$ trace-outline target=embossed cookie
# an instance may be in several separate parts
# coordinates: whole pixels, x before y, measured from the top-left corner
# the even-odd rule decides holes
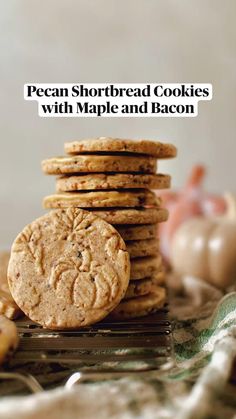
[[[119,302],[123,297],[128,286],[130,271],[129,256],[124,242],[114,228],[103,220],[92,213],[79,209],[70,209],[52,211],[28,225],[18,236],[13,243],[8,270],[8,279],[11,292],[15,300],[24,313],[32,320],[47,328],[58,329],[79,328],[96,322],[104,318]]]
[[[155,312],[159,309],[163,308],[166,301],[166,289],[156,286],[155,288],[153,287],[152,291],[144,296],[133,298],[127,300],[123,300],[114,310],[111,314],[112,318],[119,320],[139,317],[141,317]]]
[[[45,174],[55,174],[53,175],[62,174],[85,173],[102,172],[132,172],[155,173],[157,169],[157,164],[156,159],[152,157],[135,156],[122,156],[118,155],[114,156],[104,155],[78,155],[80,156],[62,157],[55,157],[42,161],[42,169]]]
[[[132,260],[131,263],[130,279],[133,280],[143,279],[143,278],[151,276],[161,271],[162,269],[162,260],[160,255],[158,256],[154,256],[138,258]]]
[[[158,225],[159,224],[148,224],[144,225],[114,225],[114,226],[125,241],[134,240],[140,240],[153,239],[157,237]]]
[[[142,240],[128,241],[126,243],[126,247],[128,252],[130,256],[130,258],[144,257],[146,256],[157,255],[159,251],[159,240],[157,239],[150,239],[146,240]]]
[[[91,153],[106,152],[116,153],[117,152],[134,153],[150,155],[159,158],[168,158],[175,157],[177,153],[176,147],[171,144],[147,140],[140,139],[136,140],[115,138],[99,137],[101,138],[78,140],[80,141],[66,142],[65,145],[65,149],[66,153],[71,154]]]
[[[51,195],[44,198],[43,203],[44,208],[66,208],[70,207],[79,208],[94,208],[128,207],[140,207],[148,205],[149,206],[159,207],[161,204],[161,199],[157,198],[155,194],[147,189],[137,189],[139,190],[115,191],[117,190],[109,191],[94,191],[72,192],[67,192]]]
[[[129,284],[128,288],[125,295],[124,299],[128,299],[136,297],[145,295],[151,292],[152,288],[157,285],[163,285],[165,282],[164,278],[164,274],[165,273],[161,272],[159,273],[154,275],[148,278],[144,278],[144,279],[130,281]]]
[[[16,326],[15,323],[8,319],[3,315],[0,315],[0,364],[4,363],[12,354],[14,352],[18,345],[19,339]]]
[[[95,173],[93,174],[85,174],[70,176],[62,176],[57,178],[56,183],[56,188],[57,192],[62,192],[88,190],[96,190],[117,189],[121,188],[125,189],[136,188],[163,189],[170,188],[171,178],[169,175],[159,174],[131,174],[123,173],[109,174]]]
[[[127,208],[123,209],[116,209],[97,209],[96,210],[92,209],[93,213],[100,217],[106,221],[111,224],[141,224],[160,223],[166,221],[168,218],[168,211],[162,208],[158,209],[159,208],[141,208],[137,209],[133,208],[131,209]]]
[[[19,317],[22,313],[21,311],[13,299],[9,289],[7,278],[7,272],[8,264],[10,257],[10,252],[5,251],[7,252],[0,252],[0,314],[3,314],[10,319],[15,319]]]

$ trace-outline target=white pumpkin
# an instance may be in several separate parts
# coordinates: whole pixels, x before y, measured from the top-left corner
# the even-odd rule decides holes
[[[195,217],[182,224],[176,232],[173,238],[171,248],[171,260],[174,271],[179,275],[184,276],[188,275],[200,278],[220,288],[226,288],[236,282],[236,199],[231,195],[226,196],[228,210],[224,216],[207,218],[203,217]]]

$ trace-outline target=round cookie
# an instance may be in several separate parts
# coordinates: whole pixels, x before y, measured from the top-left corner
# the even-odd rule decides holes
[[[161,270],[161,271],[156,273],[156,274],[153,275],[153,279],[156,285],[166,286],[166,274],[165,270]]]
[[[161,199],[157,198],[155,194],[147,189],[140,189],[142,190],[112,191],[99,191],[67,192],[51,195],[44,198],[43,203],[44,208],[66,208],[71,207],[78,208],[91,208],[132,207],[152,206],[159,207],[161,204]]]
[[[162,270],[162,259],[160,255],[158,256],[152,256],[133,259],[131,262],[130,279],[132,280],[136,280],[143,279],[143,278],[151,276]]]
[[[163,208],[157,209],[159,208],[146,208],[118,209],[112,208],[114,209],[100,209],[102,210],[96,209],[97,210],[92,209],[93,213],[94,213],[98,216],[106,221],[111,224],[141,224],[160,223],[166,221],[168,218],[168,211]]]
[[[10,252],[8,251],[1,251],[0,254],[0,284],[6,283],[4,284],[8,285],[7,278],[7,269],[10,257]]]
[[[126,243],[126,247],[129,254],[131,259],[132,258],[144,257],[146,256],[157,255],[159,251],[159,241],[156,237],[156,239],[138,240],[132,241],[127,241]]]
[[[11,292],[16,302],[25,314],[32,320],[50,329],[59,329],[78,328],[92,324],[106,317],[108,313],[114,309],[123,297],[128,286],[130,271],[129,256],[124,242],[114,228],[103,220],[92,213],[79,209],[70,209],[52,211],[29,224],[18,236],[13,243],[8,270],[8,279]]]
[[[7,275],[7,270],[10,257],[10,252],[6,251],[1,251],[0,254],[0,294],[2,290],[4,294],[7,293],[8,293],[12,300],[13,300],[11,296],[10,296],[10,292],[8,284]],[[1,297],[0,299],[0,314],[6,314],[3,312],[1,312]]]
[[[7,270],[10,257],[10,252],[6,251],[4,252],[0,252],[0,314],[4,315],[10,319],[15,319],[19,317],[22,313],[18,306],[16,304],[11,295],[8,284],[7,277]]]
[[[130,300],[123,300],[115,309],[111,314],[112,318],[119,320],[140,317],[156,312],[159,309],[163,308],[166,301],[166,290],[163,288],[157,286],[152,288],[151,292],[143,296],[129,299]]]
[[[168,158],[175,157],[177,153],[177,150],[175,146],[171,144],[141,139],[135,140],[104,137],[99,137],[101,138],[78,140],[80,141],[66,142],[64,146],[66,153],[70,154],[93,153],[106,152],[115,153],[119,152],[144,154],[152,156],[159,158]]]
[[[154,157],[132,156],[122,156],[118,155],[114,156],[104,155],[78,155],[80,156],[58,157],[51,158],[42,161],[42,169],[45,174],[51,174],[55,175],[60,174],[86,173],[101,172],[132,172],[155,173],[157,169],[157,162]]]
[[[15,302],[10,293],[9,288],[7,292],[2,289],[1,290],[1,285],[0,287],[0,314],[4,315],[5,316],[9,319],[14,320],[18,318],[22,315],[22,312]]]
[[[18,345],[19,341],[17,330],[15,323],[8,319],[3,315],[0,315],[0,364],[4,363],[12,354],[14,352]]]
[[[158,229],[157,224],[147,224],[145,225],[114,225],[114,226],[125,241],[134,240],[140,240],[153,239],[157,237],[157,231]]]
[[[138,280],[130,281],[129,284],[128,288],[124,297],[124,299],[128,299],[136,297],[145,295],[151,292],[152,288],[157,285],[162,285],[165,283],[164,278],[164,274],[165,273],[161,272],[148,278],[146,278]]]
[[[58,177],[56,181],[56,192],[66,192],[86,190],[96,190],[117,189],[121,188],[125,189],[136,188],[163,189],[170,188],[171,178],[169,175],[159,174],[131,174],[123,173],[109,174],[96,173],[92,174],[85,174],[70,176],[66,176]]]

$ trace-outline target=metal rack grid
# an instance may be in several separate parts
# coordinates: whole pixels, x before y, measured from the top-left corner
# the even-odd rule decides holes
[[[83,380],[96,380],[120,377],[124,375],[146,373],[153,371],[157,372],[170,366],[173,362],[173,354],[171,330],[171,325],[168,319],[168,310],[167,307],[152,315],[127,321],[117,322],[105,320],[92,326],[78,330],[64,331],[54,331],[45,329],[27,319],[17,320],[17,325],[20,336],[20,344],[18,350],[0,375],[0,394],[5,395],[22,393],[27,389],[33,392],[53,388],[57,386]],[[6,379],[9,379],[9,386],[4,385]],[[76,374],[77,379],[72,378]]]

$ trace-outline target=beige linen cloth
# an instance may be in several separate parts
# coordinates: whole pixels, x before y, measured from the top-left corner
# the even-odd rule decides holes
[[[236,387],[228,383],[233,360],[236,353],[236,293],[232,293],[222,299],[222,292],[197,279],[188,277],[181,281],[174,277],[170,276],[169,281],[170,316],[173,322],[173,334],[176,356],[176,363],[174,368],[160,378],[127,377],[120,380],[103,381],[98,383],[80,384],[69,390],[61,387],[54,390],[26,397],[3,398],[0,402],[0,419],[95,419],[130,419],[137,418],[141,419],[163,418],[184,419],[197,418],[231,418],[236,417]],[[216,311],[212,321],[212,313],[216,307]]]

